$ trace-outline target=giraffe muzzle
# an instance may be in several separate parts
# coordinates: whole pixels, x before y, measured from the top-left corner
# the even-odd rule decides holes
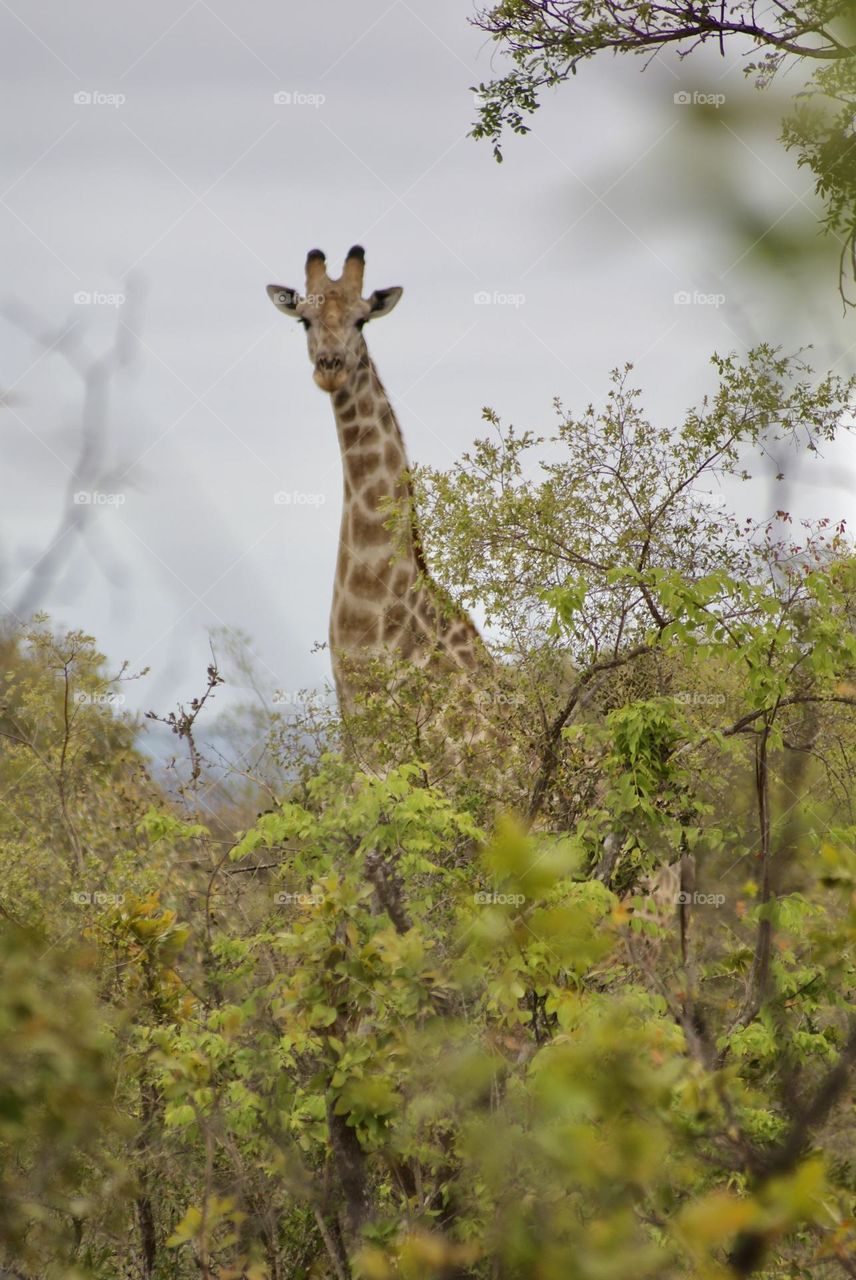
[[[318,357],[315,367],[314,380],[319,387],[326,392],[333,392],[342,388],[348,380],[348,373],[343,358],[337,355],[326,355]]]

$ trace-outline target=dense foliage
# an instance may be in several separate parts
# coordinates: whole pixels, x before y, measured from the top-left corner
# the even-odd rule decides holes
[[[357,711],[343,724],[324,699],[259,706],[219,730],[235,744],[232,769],[213,766],[203,731],[224,675],[212,664],[203,693],[165,719],[187,759],[154,780],[137,726],[114,705],[119,690],[88,636],[53,634],[44,620],[5,643],[0,729],[2,908],[0,1261],[28,1280],[282,1280],[301,1277],[616,1280],[626,1277],[809,1277],[854,1275],[854,939],[856,935],[856,817],[852,809],[856,695],[855,556],[841,526],[793,527],[787,514],[740,522],[711,497],[719,481],[740,486],[770,450],[819,450],[850,417],[856,388],[762,347],[745,361],[717,360],[717,388],[674,429],[650,424],[626,369],[601,407],[575,419],[560,408],[552,437],[516,433],[487,412],[490,434],[451,472],[415,476],[432,564],[457,597],[485,603],[496,662],[464,685],[377,662]],[[246,743],[266,745],[250,771]]]

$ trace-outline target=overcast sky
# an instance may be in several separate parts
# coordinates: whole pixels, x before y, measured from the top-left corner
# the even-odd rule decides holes
[[[4,608],[24,599],[32,565],[56,537],[65,494],[93,473],[81,478],[81,383],[68,362],[107,350],[117,324],[136,335],[134,360],[117,375],[95,459],[99,498],[89,513],[86,537],[68,531],[54,557],[60,573],[43,603],[57,625],[83,627],[113,662],[153,668],[149,678],[128,690],[130,705],[164,709],[200,690],[211,628],[237,625],[251,634],[266,678],[285,691],[322,682],[330,667],[312,645],[326,639],[341,495],[340,467],[330,404],[313,385],[302,330],[275,311],[264,293],[269,281],[302,287],[305,251],[320,245],[335,270],[352,242],[367,247],[367,288],[404,285],[404,299],[393,315],[367,330],[371,351],[395,401],[412,460],[447,466],[479,435],[484,404],[523,428],[550,429],[554,395],[577,410],[603,398],[609,368],[632,360],[651,412],[672,421],[710,385],[709,355],[764,338],[794,346],[814,341],[822,360],[852,370],[853,317],[843,319],[831,275],[771,284],[763,250],[811,221],[810,178],[780,152],[757,98],[747,98],[737,56],[682,64],[599,61],[548,100],[527,139],[511,141],[501,167],[488,146],[465,137],[475,115],[470,86],[491,76],[493,50],[467,22],[469,5],[458,0],[316,0],[311,4],[206,0],[117,5],[114,0],[46,0],[38,6],[1,0],[4,132],[0,216],[5,254],[0,300],[17,322],[1,322],[0,387],[14,390],[0,417],[5,477],[0,549]],[[829,468],[798,497],[805,509],[851,515],[852,499]],[[674,94],[699,90],[725,94],[726,104],[706,108],[706,130]],[[735,239],[726,215],[735,195],[757,234]],[[314,506],[274,504],[279,491],[319,495]],[[839,480],[849,454],[834,457]]]

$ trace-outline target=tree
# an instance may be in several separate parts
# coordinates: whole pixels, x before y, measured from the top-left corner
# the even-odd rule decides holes
[[[823,227],[842,242],[839,285],[846,305],[845,276],[856,277],[856,141],[853,131],[856,85],[856,14],[851,0],[811,0],[793,5],[777,3],[760,12],[755,0],[744,0],[712,6],[692,0],[623,3],[607,0],[506,0],[480,10],[474,22],[494,39],[512,62],[512,71],[478,88],[483,100],[473,136],[492,140],[497,159],[502,159],[501,140],[506,128],[523,135],[530,129],[525,120],[538,108],[543,89],[565,83],[583,64],[601,53],[632,53],[651,59],[662,49],[674,48],[683,59],[702,46],[714,45],[724,56],[726,45],[736,42],[758,52],[744,69],[760,89],[766,87],[790,62],[804,71],[804,82],[795,96],[793,113],[784,121],[782,141],[814,175],[816,190],[825,203]]]

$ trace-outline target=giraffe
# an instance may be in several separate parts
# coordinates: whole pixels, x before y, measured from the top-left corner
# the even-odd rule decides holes
[[[364,299],[365,251],[359,244],[349,249],[340,279],[329,277],[324,252],[310,249],[305,264],[306,294],[279,284],[267,285],[267,293],[277,309],[304,325],[315,384],[331,397],[343,469],[343,505],[329,631],[333,672],[340,710],[345,715],[354,708],[354,675],[362,659],[390,653],[422,668],[482,674],[498,681],[500,672],[472,619],[430,577],[423,552],[404,442],[398,420],[368,351],[363,332],[366,323],[389,314],[402,297],[402,287],[377,289]],[[621,838],[610,834],[603,844],[601,869],[595,875],[608,881]],[[390,524],[387,504],[391,501],[403,515],[404,546]],[[490,736],[483,726],[469,726],[468,741],[487,745]],[[491,726],[493,748],[497,745],[495,726]]]
[[[301,322],[307,332],[308,351],[317,386],[331,397],[343,468],[344,494],[329,632],[333,672],[341,711],[350,710],[354,698],[353,675],[361,660],[390,652],[422,668],[467,672],[490,663],[485,644],[470,617],[452,602],[428,574],[417,521],[405,447],[396,415],[369,354],[363,331],[366,322],[388,315],[403,295],[400,287],[380,289],[363,298],[365,252],[359,244],[349,250],[340,279],[328,276],[324,252],[313,248],[306,259],[306,291],[302,297],[294,288],[273,284],[267,286],[268,295],[279,310]],[[404,542],[389,526],[391,500],[403,516]]]

